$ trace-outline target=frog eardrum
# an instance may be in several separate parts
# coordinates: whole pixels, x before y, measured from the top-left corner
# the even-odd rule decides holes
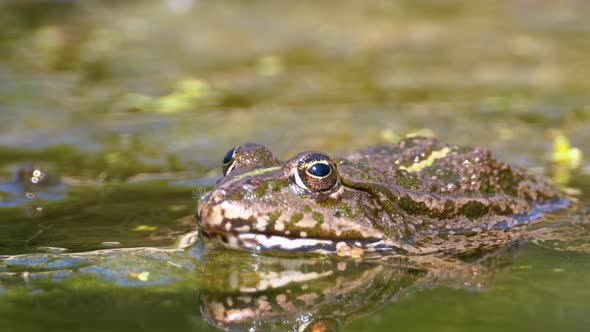
[[[337,190],[340,185],[340,179],[335,162],[326,155],[316,152],[310,152],[310,153],[302,156],[298,163],[296,172],[293,172],[293,179],[296,185],[307,192],[319,194],[329,194]]]

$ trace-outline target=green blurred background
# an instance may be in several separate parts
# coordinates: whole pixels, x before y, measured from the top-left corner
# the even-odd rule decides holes
[[[221,175],[220,162],[228,148],[249,141],[263,143],[284,159],[305,149],[322,150],[337,156],[370,144],[396,141],[408,134],[435,135],[447,143],[489,146],[499,158],[552,178],[587,207],[590,167],[584,156],[590,155],[590,19],[590,2],[583,0],[513,0],[491,1],[441,0],[358,1],[218,1],[190,0],[130,1],[4,0],[0,4],[0,256],[66,249],[72,252],[104,248],[172,245],[177,237],[195,228],[191,216],[198,196]],[[588,254],[554,253],[528,244],[513,269],[502,274],[496,287],[484,294],[438,288],[392,305],[371,318],[362,319],[349,328],[352,332],[399,325],[401,330],[559,330],[578,331],[588,328]],[[47,285],[40,296],[22,283],[0,282],[0,300],[6,299],[0,309],[2,320],[10,324],[1,330],[16,331],[29,314],[40,321],[30,320],[20,331],[77,329],[82,330],[155,330],[173,325],[172,330],[205,330],[195,303],[199,282],[169,285],[166,305],[145,301],[154,294],[146,287],[139,292],[90,283]],[[92,315],[79,315],[82,322],[67,324],[67,308],[87,305],[91,314],[107,302],[120,309],[106,314],[103,326],[90,324]],[[31,172],[42,170],[43,182],[31,183]],[[42,316],[44,305],[56,308],[50,316]],[[15,271],[0,261],[0,274]],[[28,262],[21,270],[34,269],[35,262]],[[580,213],[569,219],[588,219]]]

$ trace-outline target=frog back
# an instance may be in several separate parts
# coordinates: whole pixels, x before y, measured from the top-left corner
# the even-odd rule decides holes
[[[529,174],[524,170],[494,158],[488,148],[476,148],[444,144],[433,138],[413,137],[402,140],[398,143],[372,146],[350,155],[341,161],[347,176],[358,181],[372,181],[397,187],[412,192],[457,198],[462,197],[486,197],[490,198],[495,196],[510,197],[527,201],[540,203],[563,196],[556,186],[545,178]]]

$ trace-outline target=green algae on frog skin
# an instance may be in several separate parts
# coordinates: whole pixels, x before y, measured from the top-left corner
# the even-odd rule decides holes
[[[293,223],[293,224],[298,222],[303,219],[304,215],[303,213],[296,213],[291,216],[290,222]]]
[[[406,170],[400,170],[396,172],[395,171],[394,178],[395,180],[398,185],[406,189],[416,189],[420,187],[421,183],[416,175]]]
[[[230,247],[260,249],[334,252],[343,245],[370,251],[392,251],[414,254],[442,251],[449,253],[468,251],[478,247],[489,248],[514,240],[521,231],[521,227],[540,215],[537,205],[545,211],[561,207],[562,194],[549,182],[494,159],[488,150],[445,145],[432,138],[411,137],[401,141],[397,144],[369,147],[336,162],[321,152],[312,151],[301,153],[285,162],[279,162],[265,147],[251,143],[231,150],[232,157],[239,161],[232,165],[231,173],[220,179],[216,188],[202,198],[197,209],[197,221],[203,236],[218,239]],[[239,151],[263,151],[267,157],[259,168],[246,157],[235,153]],[[452,234],[454,243],[441,243],[439,234]],[[505,236],[497,230],[514,229]],[[275,165],[269,165],[268,160],[277,160]]]
[[[320,225],[324,222],[324,217],[322,213],[317,212],[313,212],[312,214],[312,218]]]
[[[342,213],[340,214],[350,218],[354,218],[355,216],[355,215],[352,211],[349,205],[345,203],[341,203],[338,211]]]

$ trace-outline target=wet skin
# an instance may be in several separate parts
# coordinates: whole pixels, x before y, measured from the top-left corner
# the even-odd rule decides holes
[[[413,137],[405,139],[396,144],[372,146],[341,159],[333,159],[320,151],[301,152],[283,163],[263,145],[248,143],[230,150],[223,160],[224,175],[213,190],[202,197],[197,208],[197,222],[202,236],[218,240],[227,246],[237,248],[297,251],[331,252],[355,256],[371,251],[394,251],[398,253],[419,254],[438,252],[453,253],[466,253],[491,249],[515,240],[530,221],[540,216],[541,212],[562,207],[566,203],[561,193],[548,181],[493,158],[487,149],[446,145],[432,138]]]

